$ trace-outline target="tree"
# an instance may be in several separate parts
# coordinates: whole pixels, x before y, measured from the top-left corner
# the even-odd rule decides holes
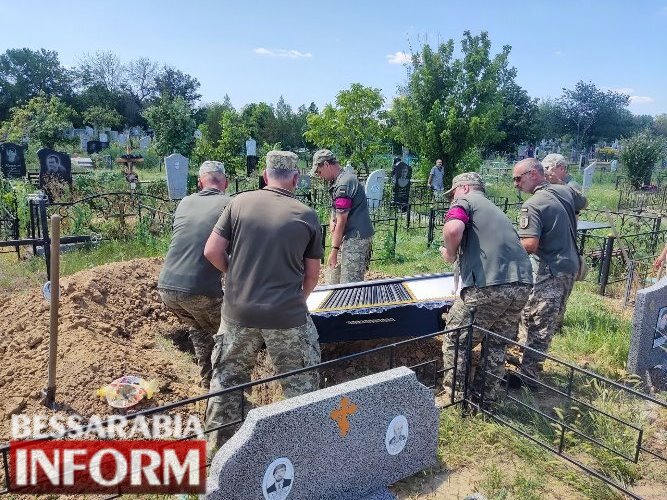
[[[90,125],[96,130],[99,130],[105,127],[109,127],[114,128],[119,127],[122,123],[123,118],[116,110],[100,106],[92,106],[84,111],[83,116],[83,123]]]
[[[176,152],[188,157],[194,145],[194,133],[196,129],[196,124],[192,115],[192,110],[188,102],[181,97],[171,98],[163,96],[154,104],[145,110],[142,114],[155,133],[154,148],[161,157]]]
[[[70,82],[70,76],[67,70],[60,65],[57,52],[43,49],[35,51],[23,47],[23,49],[8,49],[4,54],[0,55],[0,121],[9,117],[10,108],[24,103],[43,92],[46,96],[56,96],[62,99],[68,99],[72,93]]]
[[[306,139],[313,142],[319,146],[337,149],[343,152],[355,164],[362,165],[367,174],[372,158],[384,149],[386,133],[380,124],[379,117],[384,102],[384,98],[379,89],[364,86],[358,83],[353,83],[349,90],[340,91],[336,98],[335,106],[328,104],[321,113],[308,115],[307,120],[308,128],[304,135]]]
[[[252,103],[244,106],[241,112],[241,118],[247,133],[255,139],[258,144],[279,142],[276,131],[276,119],[273,108],[268,104],[264,102]]]
[[[192,107],[198,99],[199,100],[201,96],[198,92],[201,83],[195,78],[176,69],[165,65],[162,70],[155,79],[155,88],[160,96],[172,98],[180,97],[186,101]]]
[[[126,68],[127,78],[126,85],[131,95],[135,98],[138,103],[142,105],[155,98],[157,94],[156,79],[159,73],[159,65],[155,62],[147,58],[140,58],[129,62]]]
[[[501,89],[503,107],[502,116],[499,125],[499,129],[505,132],[505,136],[491,146],[493,150],[508,153],[515,152],[520,144],[526,141],[535,142],[537,138],[537,125],[538,115],[537,100],[530,97],[527,92],[514,81],[515,71]]]
[[[667,137],[667,114],[661,114],[654,117],[653,127],[652,127],[655,133],[664,137]]]
[[[500,84],[505,83],[508,87],[513,75],[507,72],[507,60],[511,47],[505,45],[496,56],[491,56],[491,43],[486,32],[474,37],[469,31],[465,31],[461,43],[462,59],[454,59],[454,40],[442,43],[434,51],[429,44],[425,44],[420,52],[412,54],[406,85],[400,89],[401,93],[394,101],[392,112],[393,133],[397,142],[410,148],[422,157],[422,168],[430,166],[435,159],[441,158],[451,167],[447,169],[447,176],[453,175],[464,153],[471,148],[486,148],[505,139],[506,134],[498,128],[503,116],[503,97]]]
[[[629,180],[634,188],[638,189],[644,184],[650,184],[652,172],[656,162],[664,157],[666,144],[664,138],[654,136],[649,132],[645,131],[634,135],[627,139],[621,140],[621,148],[620,159],[628,173]]]
[[[560,108],[552,99],[546,99],[539,102],[536,119],[536,132],[537,138],[556,139],[560,138],[564,134],[563,119]]]
[[[105,89],[111,93],[119,93],[125,90],[127,82],[128,73],[126,68],[115,53],[108,51],[99,51],[92,54],[88,53],[83,56],[80,61],[76,73],[78,77],[79,85],[83,88],[88,88],[94,86],[99,86]]]
[[[29,100],[24,106],[14,108],[11,113],[11,119],[5,125],[5,132],[10,140],[17,142],[22,141],[26,138],[48,148],[54,148],[58,145],[73,142],[65,136],[65,131],[72,126],[72,121],[77,113],[56,96],[47,97],[46,94],[41,94]]]
[[[575,146],[579,151],[589,145],[595,137],[599,138],[610,135],[604,128],[618,121],[622,111],[629,103],[629,96],[612,91],[602,92],[592,82],[586,83],[579,81],[573,90],[563,88],[563,92],[557,103],[564,120],[565,129],[573,135]]]

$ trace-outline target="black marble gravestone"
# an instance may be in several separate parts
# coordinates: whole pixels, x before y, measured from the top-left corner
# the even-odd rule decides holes
[[[0,164],[2,173],[5,178],[18,178],[25,177],[26,173],[26,168],[24,154],[25,145],[21,145],[9,142],[0,144]]]
[[[39,184],[40,188],[44,188],[49,179],[59,180],[63,182],[72,183],[71,166],[71,160],[69,155],[65,153],[56,151],[48,148],[42,148],[37,153],[40,164],[40,171]]]
[[[90,154],[98,153],[104,149],[109,147],[109,143],[107,142],[99,141],[97,140],[87,141],[87,153]]]
[[[400,161],[394,164],[393,173],[393,178],[394,184],[393,188],[394,198],[394,203],[402,205],[406,205],[409,203],[410,185],[412,170],[410,166],[402,161]]]

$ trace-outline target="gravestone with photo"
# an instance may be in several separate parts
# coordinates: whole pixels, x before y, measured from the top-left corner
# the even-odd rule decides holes
[[[382,169],[371,172],[371,173],[366,181],[365,188],[369,209],[375,209],[379,207],[383,197],[384,189],[384,185],[386,181],[386,172]]]
[[[48,148],[43,148],[36,152],[40,163],[39,187],[43,189],[50,180],[56,180],[70,184],[72,183],[71,166],[71,160],[69,155],[63,152],[59,152]]]
[[[246,152],[246,173],[249,177],[255,170],[257,166],[258,162],[257,149],[256,144],[256,140],[251,137],[245,142]]]
[[[251,499],[394,499],[386,487],[435,464],[438,439],[438,413],[431,390],[419,383],[414,372],[404,366],[251,410],[241,428],[217,453],[213,459],[207,484],[207,498],[212,500],[236,498]]]
[[[632,324],[632,329],[627,368],[629,372],[639,375],[650,384],[650,370],[658,365],[667,365],[667,277],[648,288],[642,289],[637,292]]]
[[[596,166],[596,162],[593,162],[583,170],[583,179],[582,183],[583,193],[585,194],[592,185],[593,181],[593,177],[595,172]]]
[[[0,164],[2,173],[5,178],[20,178],[26,176],[26,169],[24,153],[26,146],[9,142],[0,143]]]
[[[169,198],[173,200],[176,199],[181,199],[187,196],[187,185],[189,160],[181,154],[175,153],[164,158]]]
[[[410,188],[412,169],[407,163],[401,161],[394,165],[394,184],[393,188],[394,198],[393,200],[395,204],[402,205],[407,205],[409,202]]]

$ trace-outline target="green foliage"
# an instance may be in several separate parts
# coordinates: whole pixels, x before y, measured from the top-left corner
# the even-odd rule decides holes
[[[72,120],[76,115],[75,111],[56,96],[48,97],[43,93],[27,101],[25,105],[13,109],[11,113],[11,119],[5,123],[3,131],[11,140],[19,142],[28,137],[33,141],[45,147],[54,148],[58,145],[69,144],[74,141],[64,135],[65,130],[72,127]]]
[[[644,184],[650,184],[651,175],[656,162],[660,159],[664,157],[666,144],[664,138],[655,136],[648,132],[641,132],[629,138],[625,139],[621,142],[621,160],[627,172],[630,182],[634,188],[638,188]]]
[[[155,132],[154,147],[159,156],[166,156],[176,152],[188,157],[192,150],[195,142],[194,135],[196,124],[192,114],[192,109],[186,100],[181,97],[172,98],[164,96],[142,113],[149,125]]]
[[[655,116],[653,124],[653,129],[656,134],[667,138],[667,114],[664,113],[659,115]]]
[[[336,98],[335,106],[330,104],[326,106],[321,113],[309,115],[307,119],[308,127],[305,133],[305,138],[320,147],[330,148],[337,151],[340,156],[345,156],[355,165],[361,165],[367,174],[372,158],[386,149],[385,142],[386,131],[380,124],[381,110],[384,103],[384,99],[379,89],[364,86],[355,82],[349,89],[339,92]]]
[[[484,161],[478,148],[472,147],[464,152],[460,160],[457,164],[455,168],[457,172],[479,172],[483,165]]]
[[[461,42],[462,59],[454,58],[454,40],[440,44],[435,51],[429,44],[425,44],[419,53],[413,54],[407,84],[402,90],[402,95],[395,99],[392,114],[394,135],[397,141],[415,151],[432,165],[440,157],[447,166],[457,166],[466,151],[471,147],[487,148],[505,139],[506,134],[498,128],[504,113],[502,85],[513,89],[513,72],[507,68],[507,59],[511,48],[506,45],[499,54],[491,56],[491,43],[486,31],[475,37],[466,31]],[[459,172],[449,167],[446,172],[449,178]]]
[[[122,124],[123,118],[116,110],[102,106],[92,106],[84,111],[83,116],[83,123],[92,126],[94,129],[99,130],[105,127],[116,128]]]
[[[8,118],[12,107],[23,104],[42,93],[48,96],[55,96],[66,99],[71,93],[71,78],[68,71],[60,64],[57,52],[43,49],[33,51],[27,48],[9,49],[0,56],[0,120]]]

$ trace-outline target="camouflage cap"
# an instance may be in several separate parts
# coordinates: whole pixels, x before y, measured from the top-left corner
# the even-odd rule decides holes
[[[317,169],[318,165],[326,161],[332,162],[337,161],[336,157],[332,151],[327,149],[320,149],[314,153],[312,167],[310,173],[311,175],[315,175],[317,173]]]
[[[266,158],[266,169],[298,170],[298,157],[295,153],[287,151],[272,150],[267,153]]]
[[[202,163],[199,169],[199,177],[200,177],[206,174],[213,173],[220,173],[225,174],[225,168],[224,163],[217,161],[213,161],[207,160]]]
[[[467,185],[476,186],[480,186],[484,191],[485,186],[484,182],[482,178],[478,173],[474,172],[468,172],[457,175],[453,178],[452,185],[451,189],[445,192],[445,194],[449,194],[453,192],[456,188]]]

